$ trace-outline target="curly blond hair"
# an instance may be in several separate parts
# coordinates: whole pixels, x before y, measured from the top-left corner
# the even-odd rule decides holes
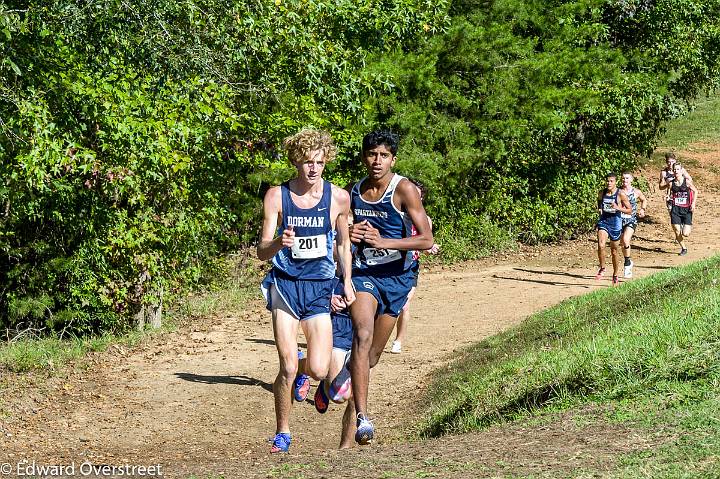
[[[330,135],[327,131],[311,129],[303,129],[296,134],[286,137],[283,141],[283,146],[287,153],[289,160],[294,163],[305,160],[311,151],[320,150],[324,153],[325,162],[328,163],[334,160],[337,154],[337,149]]]

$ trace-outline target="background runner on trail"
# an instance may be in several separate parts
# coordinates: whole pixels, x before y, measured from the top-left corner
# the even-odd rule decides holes
[[[402,353],[402,344],[407,333],[408,325],[411,319],[411,312],[410,305],[415,293],[419,279],[421,251],[417,250],[412,250],[412,258],[414,262],[411,268],[414,274],[414,281],[413,286],[408,295],[407,300],[398,318],[396,326],[396,337],[391,346],[390,352],[396,354]],[[421,199],[424,203],[427,191],[425,186],[419,181],[415,179],[407,178],[417,187]],[[434,255],[439,253],[439,245],[435,243],[430,249],[423,252]],[[417,231],[413,224],[411,227],[411,236],[417,236]],[[428,216],[428,221],[432,230],[432,220]]]
[[[629,171],[625,171],[622,175],[623,184],[621,189],[627,196],[632,208],[631,214],[621,213],[622,223],[622,231],[621,244],[623,249],[624,263],[624,278],[632,278],[632,269],[634,264],[631,258],[631,241],[638,224],[638,218],[644,218],[647,201],[644,194],[632,184],[634,177]],[[640,204],[638,208],[638,201]]]
[[[611,254],[613,266],[612,285],[616,287],[619,283],[618,275],[620,259],[619,246],[622,229],[622,222],[621,213],[631,214],[632,210],[626,194],[617,187],[617,174],[609,173],[606,177],[606,187],[599,192],[597,203],[600,217],[597,226],[597,251],[599,263],[599,267],[596,277],[597,281],[603,277],[605,270],[605,244],[609,238],[611,246]]]
[[[691,180],[682,175],[683,168],[678,162],[673,165],[674,179],[670,186],[671,200],[670,218],[675,238],[681,248],[679,255],[684,256],[688,253],[686,241],[691,232],[696,201],[699,192]]]

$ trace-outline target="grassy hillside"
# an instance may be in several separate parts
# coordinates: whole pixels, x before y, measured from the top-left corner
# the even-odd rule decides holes
[[[679,149],[687,147],[691,143],[707,141],[720,141],[720,94],[716,94],[699,99],[693,103],[692,110],[685,115],[667,122],[665,134],[661,137],[659,148],[664,149]]]
[[[532,316],[517,328],[491,338],[466,351],[449,375],[438,379],[432,387],[428,414],[420,429],[422,435],[433,436],[482,428],[495,423],[568,408],[590,402],[604,405],[616,412],[617,417],[644,427],[669,429],[676,440],[640,458],[628,458],[618,477],[681,477],[692,470],[692,477],[717,477],[720,473],[720,419],[715,411],[720,410],[720,256],[682,268],[674,268],[616,289],[606,289],[566,301],[555,307]]]

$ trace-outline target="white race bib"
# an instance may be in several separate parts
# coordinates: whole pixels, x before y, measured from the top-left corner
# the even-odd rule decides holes
[[[689,202],[689,198],[686,196],[675,196],[674,201],[674,205],[679,206],[685,207],[687,206]]]
[[[617,211],[616,210],[612,205],[612,201],[604,201],[603,204],[603,211],[606,213],[614,213]]]
[[[399,250],[387,249],[366,248],[362,250],[367,265],[371,266],[383,264],[395,261],[401,259],[402,255]]]
[[[293,246],[291,247],[292,257],[296,259],[312,259],[322,257],[327,255],[327,235],[315,235],[317,236],[296,237]]]

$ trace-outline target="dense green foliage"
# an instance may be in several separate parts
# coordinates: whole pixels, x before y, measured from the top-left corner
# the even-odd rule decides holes
[[[0,3],[2,68],[0,106],[0,164],[2,217],[0,224],[0,325],[18,329],[30,326],[60,331],[89,331],[121,327],[145,303],[154,304],[183,284],[196,282],[221,253],[257,237],[260,185],[275,181],[288,170],[274,146],[279,139],[306,124],[335,129],[339,143],[348,142],[341,126],[359,109],[363,92],[390,88],[386,75],[357,75],[368,52],[386,50],[390,44],[414,44],[418,25],[427,24],[430,31],[442,27],[444,3],[402,2],[390,13],[372,1],[360,6],[355,2],[210,2],[61,2],[12,5]]]
[[[282,137],[306,125],[330,129],[343,153],[329,173],[341,185],[360,175],[355,157],[360,135],[378,125],[389,126],[403,135],[398,169],[430,184],[428,206],[441,239],[456,258],[474,256],[491,242],[544,241],[587,229],[593,220],[592,197],[605,170],[631,166],[637,155],[650,151],[664,120],[682,112],[688,100],[718,84],[720,1],[512,0],[491,2],[348,0],[276,0],[272,2],[223,0],[137,1],[102,0],[45,2],[0,0],[0,325],[14,329],[32,327],[60,331],[91,331],[122,328],[142,304],[155,304],[177,290],[200,281],[222,253],[256,239],[262,191],[290,173],[277,147]]]
[[[392,124],[405,134],[403,167],[431,182],[431,191],[442,191],[432,199],[436,208],[456,214],[485,217],[512,230],[513,235],[525,241],[545,241],[587,230],[595,215],[592,199],[606,171],[632,168],[639,157],[651,151],[663,121],[681,112],[685,104],[703,89],[717,87],[720,64],[718,51],[720,2],[548,1],[527,0],[495,2],[452,2],[453,20],[447,34],[433,37],[419,51],[386,56],[374,67],[391,74],[397,86],[392,92],[371,101],[378,122]]]

